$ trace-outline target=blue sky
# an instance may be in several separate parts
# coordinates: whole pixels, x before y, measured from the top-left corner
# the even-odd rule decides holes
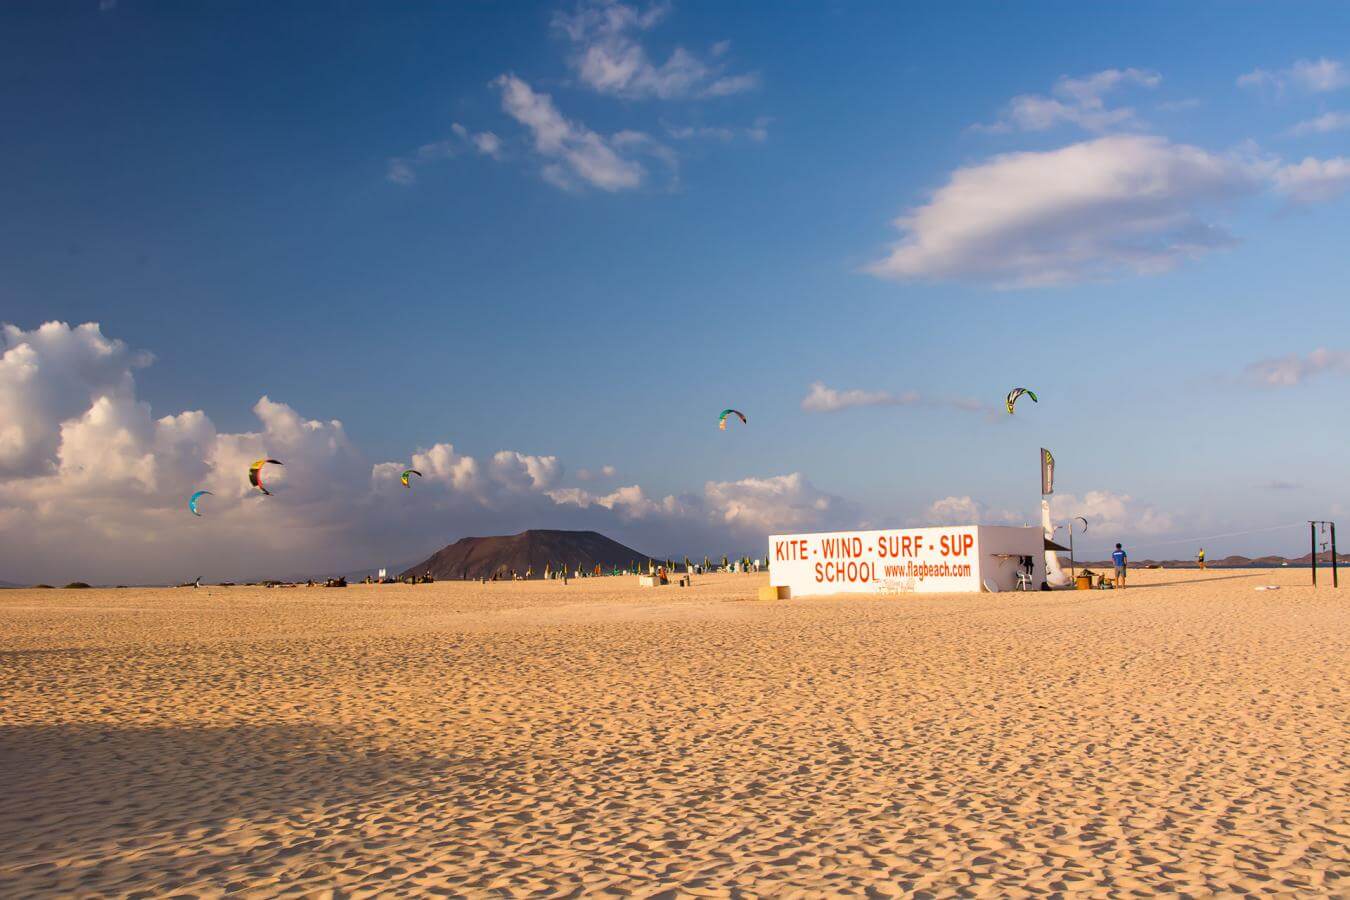
[[[1350,312],[1343,299],[1350,132],[1350,11],[1342,4],[1180,4],[979,6],[636,4],[182,4],[93,1],[7,5],[0,13],[3,221],[0,306],[11,352],[46,322],[99,323],[101,339],[153,354],[128,393],[117,379],[70,388],[92,403],[115,382],[128,409],[148,403],[150,419],[120,430],[146,437],[149,420],[200,409],[220,434],[258,434],[262,395],[320,423],[336,419],[360,471],[446,443],[481,462],[504,449],[557,463],[522,505],[485,495],[441,510],[395,529],[417,552],[483,528],[592,524],[654,552],[760,546],[766,529],[928,522],[942,516],[1020,522],[1036,511],[1036,447],[1055,449],[1063,506],[1105,522],[1099,538],[1147,544],[1336,515],[1350,502],[1343,479]],[[41,499],[80,491],[57,427],[90,403],[44,408],[15,380],[8,417],[27,422],[0,493],[8,524],[48,538],[80,535],[78,522],[45,520]],[[162,448],[143,446],[163,474],[117,501],[138,511],[109,530],[170,528],[179,490],[209,475],[169,470]],[[1216,542],[1210,552],[1303,551],[1297,530]],[[1013,385],[1033,386],[1042,399],[1011,418],[990,412]],[[66,381],[82,364],[52,337],[42,376]],[[325,522],[302,516],[286,526],[315,533],[306,560],[327,564]],[[715,415],[728,404],[746,410],[751,427],[717,432]],[[150,548],[113,573],[160,571],[164,549]],[[259,524],[244,496],[231,511],[241,536]],[[637,486],[649,508],[614,494]],[[342,553],[372,546],[363,532]],[[251,553],[239,535],[232,562]]]

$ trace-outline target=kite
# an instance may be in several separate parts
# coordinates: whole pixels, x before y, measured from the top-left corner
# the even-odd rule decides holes
[[[741,412],[737,410],[728,408],[723,410],[719,418],[719,430],[726,430],[727,426],[727,417],[733,414],[739,418],[743,424],[748,424],[746,416]]]
[[[1018,387],[1009,392],[1006,397],[1006,406],[1007,410],[1010,415],[1014,413],[1014,406],[1018,399],[1023,395],[1029,396],[1033,402],[1039,402],[1036,394],[1032,391],[1026,388]]]
[[[1088,529],[1088,520],[1082,516],[1074,517],[1075,521],[1080,521],[1084,524],[1083,533],[1086,533]]]
[[[201,514],[198,509],[198,500],[205,495],[212,495],[212,492],[204,490],[198,490],[191,495],[188,504],[190,510],[193,515],[201,517]]]
[[[252,463],[249,469],[249,480],[252,485],[256,487],[264,494],[270,496],[271,492],[267,490],[262,481],[261,476],[261,469],[267,464],[284,465],[281,461],[269,458],[263,458]]]
[[[403,471],[400,477],[401,482],[405,488],[410,487],[409,475],[416,475],[421,478],[423,474],[419,471],[414,469],[408,469]]]

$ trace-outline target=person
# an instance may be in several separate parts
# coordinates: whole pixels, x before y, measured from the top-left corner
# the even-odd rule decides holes
[[[1205,550],[1201,547],[1197,555],[1197,562],[1200,570],[1206,570],[1205,555]]]
[[[1116,586],[1123,589],[1125,587],[1127,568],[1127,554],[1123,549],[1121,544],[1117,542],[1112,557],[1115,574],[1115,582]]]

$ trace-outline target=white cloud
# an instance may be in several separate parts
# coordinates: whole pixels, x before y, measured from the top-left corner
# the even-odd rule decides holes
[[[827,527],[854,518],[854,511],[840,499],[818,490],[799,471],[791,474],[767,478],[749,478],[728,482],[707,482],[704,488],[704,500],[709,515],[715,520],[735,529],[761,533],[796,531]]]
[[[535,152],[547,161],[542,170],[543,178],[563,189],[574,189],[582,183],[610,192],[640,187],[647,173],[645,167],[630,155],[636,152],[645,152],[673,165],[674,157],[668,150],[645,134],[625,130],[608,139],[560,114],[549,95],[535,92],[528,84],[513,75],[502,75],[491,83],[501,91],[503,110],[530,131]]]
[[[562,474],[562,467],[555,456],[537,456],[503,450],[495,454],[490,463],[489,471],[492,478],[509,490],[517,492],[544,492],[553,486]]]
[[[1278,86],[1278,78],[1274,73],[1261,68],[1257,68],[1236,78],[1236,85],[1243,88],[1258,89],[1274,87]]]
[[[0,572],[9,581],[175,581],[203,575],[209,579],[339,573],[375,563],[408,564],[458,535],[513,532],[528,527],[593,528],[648,552],[701,552],[761,546],[767,528],[853,524],[847,504],[813,488],[801,474],[707,484],[700,495],[651,497],[636,483],[594,496],[576,488],[558,488],[564,467],[556,456],[503,450],[479,459],[444,441],[412,453],[409,461],[370,462],[350,441],[340,420],[314,420],[265,395],[254,404],[255,430],[221,433],[203,411],[154,418],[149,405],[137,398],[133,372],[150,359],[103,335],[99,326],[49,323],[30,332],[7,326],[0,373]],[[282,460],[266,472],[272,496],[263,496],[246,481],[249,463],[264,456]],[[210,491],[200,519],[187,513],[186,498],[198,488]],[[411,466],[423,474],[407,489],[399,484],[399,472]],[[617,469],[607,463],[599,472],[613,478]]]
[[[1043,131],[1062,124],[1072,124],[1092,132],[1101,132],[1138,125],[1134,110],[1128,107],[1108,108],[1104,99],[1107,94],[1128,85],[1154,89],[1161,83],[1161,75],[1152,71],[1130,68],[1104,70],[1082,78],[1061,77],[1052,88],[1052,96],[1026,94],[1013,97],[995,124],[975,126],[977,130],[997,132],[1020,131]]]
[[[548,491],[549,496],[560,505],[573,505],[584,509],[593,506],[613,511],[623,520],[630,521],[660,516],[664,517],[681,518],[690,512],[689,508],[672,494],[660,500],[649,499],[639,485],[629,485],[603,495],[596,495],[578,488],[564,488]]]
[[[812,382],[806,395],[801,402],[801,409],[811,413],[830,413],[861,406],[917,406],[953,408],[968,412],[989,412],[994,408],[975,400],[964,398],[930,400],[917,391],[911,390],[897,395],[884,390],[872,392],[859,389],[841,390],[829,387],[822,382]]]
[[[1258,190],[1267,172],[1261,166],[1148,136],[1109,136],[1051,151],[1010,153],[955,171],[928,203],[895,220],[904,237],[886,257],[868,268],[879,277],[898,279],[969,279],[1004,286],[1048,285],[1133,273],[1159,272],[1234,242],[1226,232],[1202,219],[1202,211]]]
[[[387,164],[386,179],[396,184],[410,185],[416,182],[418,169],[430,164],[455,157],[466,147],[475,149],[479,154],[501,159],[502,141],[492,132],[474,133],[459,123],[453,123],[451,129],[456,137],[421,145],[411,154],[389,159]]]
[[[580,482],[591,482],[598,478],[612,478],[618,470],[612,466],[601,466],[598,471],[589,470],[589,468],[579,468],[576,472],[576,479]]]
[[[423,472],[425,477],[444,481],[455,490],[467,493],[478,493],[481,475],[477,461],[473,457],[457,454],[451,443],[437,443],[427,450],[420,450],[411,456],[411,467]],[[402,463],[394,463],[393,466],[401,471]],[[394,472],[395,478],[399,474]]]
[[[841,499],[817,490],[802,473],[794,472],[787,475],[705,483],[702,495],[666,496],[658,500],[647,496],[639,485],[624,486],[606,494],[595,494],[580,488],[561,488],[550,491],[549,496],[559,505],[572,505],[583,509],[597,507],[612,511],[626,521],[657,519],[679,523],[686,528],[710,528],[734,535],[758,539],[771,532],[858,525],[856,509]]]
[[[1290,135],[1301,136],[1312,134],[1321,134],[1350,129],[1350,112],[1333,111],[1299,123],[1292,127],[1289,131]]]
[[[1350,73],[1342,62],[1325,58],[1314,60],[1299,60],[1286,69],[1274,71],[1259,68],[1238,77],[1236,83],[1239,87],[1283,93],[1289,87],[1311,93],[1326,93],[1350,86]]]
[[[494,133],[489,131],[477,133],[472,132],[460,123],[452,123],[452,130],[461,140],[466,142],[479,153],[496,159],[500,158],[502,146],[501,139]]]
[[[49,322],[28,333],[8,324],[0,332],[0,433],[0,476],[40,474],[55,471],[62,423],[85,412],[100,397],[128,398],[134,394],[133,370],[149,365],[150,354],[132,352],[123,342],[104,337],[99,326],[93,322],[73,329],[61,322]]]
[[[1293,83],[1311,92],[1329,92],[1350,86],[1350,73],[1342,62],[1323,58],[1316,60],[1299,60],[1288,71],[1288,76]]]
[[[1072,494],[1055,494],[1051,499],[1053,516],[1059,522],[1079,515],[1087,519],[1092,532],[1123,536],[1132,535],[1155,535],[1171,531],[1174,526],[1172,517],[1150,505],[1134,500],[1129,494],[1120,494],[1107,490],[1094,490],[1079,497]]]
[[[898,398],[885,391],[870,392],[858,389],[842,391],[827,387],[823,382],[814,382],[801,402],[801,408],[808,412],[833,412],[860,406],[894,405],[913,401],[907,400],[911,395]],[[915,400],[918,395],[912,395]]]
[[[753,74],[727,74],[722,58],[728,54],[729,42],[719,42],[712,47],[707,61],[677,45],[663,64],[655,64],[637,37],[661,23],[670,10],[669,4],[656,4],[643,9],[610,0],[583,0],[571,14],[560,12],[554,15],[553,27],[573,44],[574,50],[570,61],[581,82],[600,93],[631,99],[676,99],[723,96],[751,90],[758,86],[758,76]]]
[[[1350,189],[1350,157],[1337,157],[1323,160],[1307,157],[1302,162],[1278,167],[1273,176],[1277,190],[1295,200],[1304,203],[1320,202],[1332,199]]]
[[[993,510],[968,495],[950,496],[934,501],[925,509],[923,519],[914,523],[919,526],[953,524],[1020,525],[1028,522],[1026,518],[1008,510]]]
[[[1350,352],[1320,348],[1304,356],[1294,354],[1257,361],[1247,366],[1245,374],[1250,379],[1259,384],[1272,387],[1292,387],[1300,384],[1309,378],[1324,374],[1350,374]]]
[[[402,158],[393,158],[388,161],[386,175],[386,179],[394,183],[404,185],[410,185],[416,182],[417,178],[416,171],[409,160]]]

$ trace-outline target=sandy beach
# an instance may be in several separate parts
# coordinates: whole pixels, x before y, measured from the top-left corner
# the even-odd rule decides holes
[[[0,590],[0,895],[435,894],[957,894],[996,897],[1062,891],[1126,897],[1154,891],[1344,895],[1347,885],[1350,592],[1309,588],[1307,570],[1162,571],[1133,572],[1134,588],[1123,591],[753,601],[766,576],[706,576],[690,588],[638,589],[630,577],[557,582],[295,589]]]

